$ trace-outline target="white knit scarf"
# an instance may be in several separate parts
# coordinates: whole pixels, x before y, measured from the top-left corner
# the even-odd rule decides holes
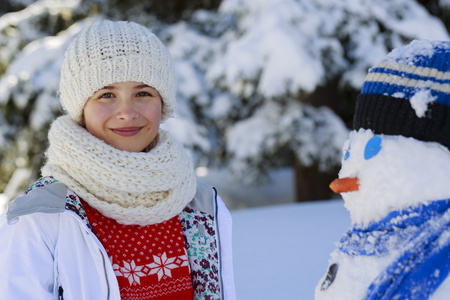
[[[42,170],[42,176],[51,176],[65,184],[90,205],[106,216],[114,219],[121,224],[129,224],[146,225],[159,223],[169,219],[181,212],[194,195],[196,190],[196,180],[191,162],[182,146],[173,139],[167,131],[160,129],[160,139],[155,148],[148,152],[130,152],[118,150],[90,134],[87,130],[80,126],[67,116],[62,116],[54,121],[48,135],[50,145],[46,153],[47,161]]]

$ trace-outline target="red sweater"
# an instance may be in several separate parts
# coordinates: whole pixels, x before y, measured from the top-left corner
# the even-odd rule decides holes
[[[178,216],[158,224],[144,226],[134,225],[121,225],[114,220],[103,215],[84,201],[82,203],[93,231],[106,250],[112,262],[117,278],[122,300],[155,299],[176,299],[181,300],[186,299],[193,300],[193,288],[189,263],[179,218]]]

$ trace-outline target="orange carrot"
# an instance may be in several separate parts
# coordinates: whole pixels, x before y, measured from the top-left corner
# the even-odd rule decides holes
[[[342,193],[347,192],[358,191],[359,189],[359,185],[358,178],[356,177],[352,178],[346,177],[348,178],[340,178],[333,180],[329,186],[332,191],[336,193]]]

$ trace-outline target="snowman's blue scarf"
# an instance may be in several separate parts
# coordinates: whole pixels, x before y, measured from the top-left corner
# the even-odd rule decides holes
[[[420,205],[403,210],[391,212],[387,217],[364,228],[354,226],[341,240],[339,246],[340,251],[352,256],[393,255],[397,256],[395,261],[383,272],[376,278],[369,288],[366,300],[409,299],[428,299],[450,273],[450,199]]]

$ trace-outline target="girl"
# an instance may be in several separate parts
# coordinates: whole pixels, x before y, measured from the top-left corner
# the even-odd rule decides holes
[[[160,128],[160,123],[171,115],[175,104],[175,75],[172,60],[168,51],[158,38],[143,26],[130,22],[101,21],[81,32],[67,49],[61,71],[60,100],[67,113],[54,121],[49,132],[49,146],[41,178],[22,196],[10,203],[6,212],[0,219],[0,290],[4,299],[235,299],[231,252],[231,216],[213,188],[196,182],[192,164],[181,146],[164,130]]]

